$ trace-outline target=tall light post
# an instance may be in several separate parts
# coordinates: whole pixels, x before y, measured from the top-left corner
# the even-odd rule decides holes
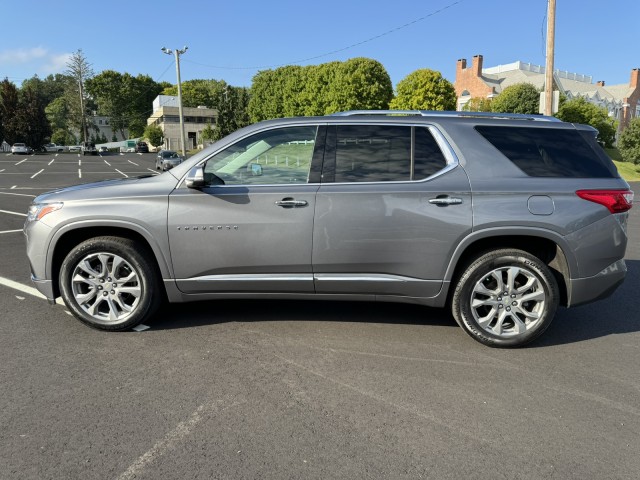
[[[182,99],[181,81],[180,74],[180,62],[179,57],[187,51],[189,47],[186,46],[182,49],[176,49],[172,50],[165,47],[161,49],[164,53],[170,55],[174,55],[176,64],[177,84],[178,91],[179,109],[180,130],[181,138],[182,150],[182,154],[183,158],[186,158],[186,147],[184,125],[184,121]]]
[[[555,31],[556,0],[548,0],[547,21],[547,35],[546,56],[545,79],[545,97],[544,114],[549,116],[553,115],[553,81],[554,59]]]

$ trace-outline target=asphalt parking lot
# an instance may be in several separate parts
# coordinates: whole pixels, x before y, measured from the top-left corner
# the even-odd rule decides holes
[[[611,298],[583,307],[561,310],[543,338],[526,349],[498,350],[483,347],[466,336],[445,311],[406,305],[352,303],[270,302],[211,302],[167,306],[145,332],[107,333],[91,330],[70,316],[64,305],[50,306],[31,291],[22,228],[28,205],[36,194],[66,185],[154,173],[154,154],[87,156],[54,153],[28,156],[0,156],[0,479],[90,478],[131,479],[381,478],[484,479],[637,479],[640,471],[640,207],[632,210],[627,258],[628,278]],[[640,200],[640,184],[632,185]]]

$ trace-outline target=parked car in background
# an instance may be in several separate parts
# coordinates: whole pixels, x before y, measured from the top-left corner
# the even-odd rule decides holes
[[[551,323],[559,306],[574,307],[610,296],[624,280],[627,226],[634,193],[596,140],[597,130],[589,126],[561,122],[553,117],[475,112],[358,111],[321,117],[275,119],[246,127],[211,145],[163,175],[112,180],[61,189],[38,196],[29,208],[24,228],[32,280],[51,303],[60,295],[73,315],[92,327],[107,330],[126,330],[148,320],[165,300],[176,302],[221,299],[318,299],[399,302],[449,308],[460,327],[477,342],[494,347],[519,347],[539,337]],[[579,318],[574,319],[572,328],[580,328]]]
[[[32,147],[28,146],[26,147],[27,151],[27,155],[28,154],[30,155],[34,153],[34,151]]]
[[[14,143],[11,148],[11,153],[15,155],[18,154],[28,154],[28,147],[23,143]]]
[[[161,150],[156,157],[156,169],[164,171],[168,170],[178,165],[184,161],[184,160],[177,152],[169,150]]]
[[[70,151],[68,152],[80,152],[81,150],[81,146],[79,145],[75,145],[73,146],[69,146],[68,150]]]
[[[93,142],[87,141],[89,142],[83,142],[81,145],[81,149],[83,156],[87,154],[96,155],[97,155],[97,150],[95,145]]]
[[[43,145],[41,149],[44,152],[63,152],[65,149],[65,147],[61,145],[58,145],[54,143],[50,143]]]
[[[101,146],[101,148],[100,146],[98,150],[99,152],[100,153],[108,153],[109,151],[109,149],[105,146]]]
[[[137,153],[149,153],[149,149],[147,143],[142,141],[136,144],[135,151]]]

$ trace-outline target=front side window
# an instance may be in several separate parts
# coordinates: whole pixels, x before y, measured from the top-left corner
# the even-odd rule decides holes
[[[338,125],[336,136],[335,182],[377,182],[422,180],[434,174],[446,166],[446,160],[430,130],[424,127],[369,125]]]
[[[294,184],[307,183],[317,134],[318,126],[302,126],[300,127],[289,127],[265,131],[246,138],[230,146],[207,160],[204,170],[205,183],[210,184],[240,185],[255,184],[269,185],[274,184]]]

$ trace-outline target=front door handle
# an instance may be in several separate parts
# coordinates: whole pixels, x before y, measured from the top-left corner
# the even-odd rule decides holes
[[[308,202],[303,200],[296,200],[292,198],[288,197],[283,199],[275,202],[275,205],[285,208],[292,208],[303,207],[308,205]]]
[[[461,198],[445,196],[439,196],[431,199],[430,198],[429,203],[441,206],[453,205],[462,204],[463,202]]]

